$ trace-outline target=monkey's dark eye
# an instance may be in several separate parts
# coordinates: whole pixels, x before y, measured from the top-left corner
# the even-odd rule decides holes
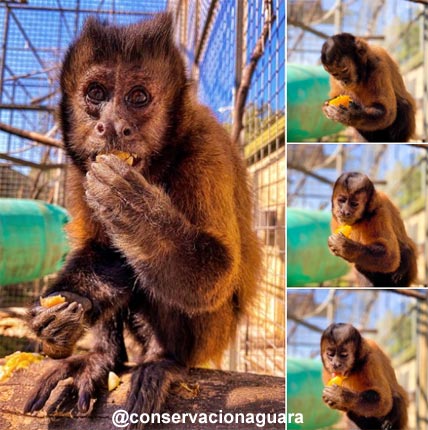
[[[358,202],[352,202],[351,201],[350,206],[354,208],[358,207]]]
[[[138,107],[136,108],[142,107],[146,105],[150,102],[150,95],[145,88],[141,86],[136,86],[138,87],[134,87],[126,96],[125,99],[126,103],[132,106],[133,107]]]
[[[107,100],[107,90],[101,85],[97,83],[94,83],[90,84],[86,92],[86,100],[91,103],[94,104],[99,104],[104,101]]]
[[[341,353],[340,356],[342,358],[347,358],[348,357],[348,353]]]

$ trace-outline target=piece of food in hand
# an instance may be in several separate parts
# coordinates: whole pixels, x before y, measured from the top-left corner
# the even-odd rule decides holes
[[[338,385],[338,386],[342,386],[343,382],[345,378],[344,376],[332,374],[333,377],[328,381],[327,386]]]
[[[111,371],[110,371],[108,375],[108,389],[109,391],[113,391],[116,387],[117,388],[121,381],[118,375]]]
[[[343,225],[334,230],[334,234],[342,233],[345,237],[349,238],[352,230],[352,226],[348,225]]]
[[[128,164],[128,165],[132,167],[135,163],[137,159],[137,155],[122,151],[118,150],[112,150],[111,152],[107,153],[102,153],[99,155],[112,154],[116,156]],[[98,158],[97,156],[97,160],[98,162]]]
[[[350,103],[353,102],[353,101],[350,96],[346,95],[340,95],[328,101],[329,106],[330,105],[337,106],[342,106],[346,108],[349,108]]]
[[[61,303],[65,303],[66,300],[65,297],[64,297],[60,295],[54,295],[56,296],[40,297],[40,304],[42,307],[49,308]]]
[[[40,361],[45,358],[41,354],[33,353],[29,353],[17,351],[17,352],[5,357],[5,364],[2,366],[0,366],[0,382],[4,381],[12,375],[14,371],[21,369],[25,369],[29,367],[32,363],[36,363]]]

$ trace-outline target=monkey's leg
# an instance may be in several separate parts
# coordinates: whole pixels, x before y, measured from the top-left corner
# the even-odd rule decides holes
[[[60,274],[56,282],[47,290],[46,295],[62,295],[66,298],[67,302],[48,308],[41,306],[39,301],[35,302],[29,312],[29,326],[42,341],[45,352],[53,358],[63,358],[70,355],[74,345],[84,332],[85,327],[94,325],[101,315],[105,318],[116,313],[118,309],[127,305],[134,282],[134,275],[132,270],[126,263],[123,257],[116,251],[93,244],[88,244],[85,248],[75,251],[68,259],[65,267]]]
[[[384,429],[382,426],[382,422],[380,419],[372,417],[360,416],[352,412],[348,412],[347,414],[348,418],[356,424],[360,430],[391,430],[386,428]]]
[[[168,339],[160,339],[164,330],[163,325],[168,324],[169,316],[167,311],[162,315],[158,315],[156,303],[151,310],[145,309],[144,299],[138,301],[142,304],[140,311],[131,310],[129,320],[129,330],[144,347],[144,355],[141,362],[133,371],[130,389],[125,408],[130,414],[135,413],[139,415],[143,413],[151,414],[160,412],[168,395],[171,384],[183,380],[187,372],[186,366],[178,361],[177,351],[181,349],[173,347],[168,351]],[[185,345],[189,343],[186,338],[191,336],[191,331],[186,333],[185,328],[177,321],[170,325],[171,332],[167,334],[170,343]],[[157,327],[156,333],[152,327],[151,320]],[[141,424],[134,427],[137,429],[144,428]],[[186,360],[183,355],[180,361]],[[175,320],[173,314],[171,318]]]
[[[48,414],[52,414],[56,411],[72,410],[84,414],[88,412],[91,399],[96,399],[99,393],[107,385],[108,371],[118,370],[127,359],[123,336],[123,322],[122,315],[118,313],[115,317],[99,322],[98,331],[94,337],[97,340],[92,352],[84,355],[77,355],[56,361],[54,365],[43,375],[24,406],[24,413],[31,413],[42,409],[49,398],[51,393],[60,381],[72,377],[74,381],[67,385],[49,409]]]
[[[407,430],[407,406],[405,401],[401,395],[397,394],[393,396],[393,405],[391,410],[387,416],[383,420],[381,430]]]

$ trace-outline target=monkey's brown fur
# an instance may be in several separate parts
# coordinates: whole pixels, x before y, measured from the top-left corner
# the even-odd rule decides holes
[[[361,135],[369,142],[407,142],[415,133],[415,101],[406,88],[398,66],[385,49],[379,46],[369,44],[364,40],[347,33],[342,33],[329,38],[323,46],[321,60],[325,68],[331,76],[330,81],[331,89],[329,94],[332,99],[340,95],[349,95],[353,101],[348,108],[332,106],[326,102],[322,109],[328,118],[356,128]]]
[[[357,172],[343,173],[337,180],[333,188],[332,203],[332,232],[335,232],[339,225],[347,224],[353,226],[349,239],[341,234],[334,234],[330,236],[328,243],[330,250],[335,254],[354,264],[357,270],[365,277],[360,280],[360,286],[393,287],[407,287],[417,278],[416,246],[407,234],[398,209],[385,194],[376,190],[373,184],[367,176]]]
[[[326,386],[323,391],[323,400],[329,407],[346,412],[349,418],[353,421],[363,430],[406,430],[408,417],[407,411],[408,403],[408,397],[406,391],[399,385],[390,360],[374,341],[362,337],[356,328],[349,324],[333,323],[323,333],[321,340],[321,355],[323,363],[323,381]],[[335,385],[327,386],[333,374],[344,376],[342,386]]]
[[[122,333],[124,324],[140,343],[144,351],[140,365],[135,369],[126,409],[131,413],[159,411],[171,383],[180,378],[187,367],[218,360],[234,335],[239,318],[246,312],[254,296],[260,269],[260,245],[251,227],[251,200],[245,167],[238,149],[207,108],[198,104],[186,79],[183,61],[172,40],[171,16],[161,13],[151,20],[126,27],[109,26],[92,19],[88,20],[80,37],[70,48],[64,62],[61,78],[61,119],[65,146],[72,162],[69,174],[69,208],[73,219],[68,228],[74,247],[57,281],[46,293],[71,292],[91,300],[91,308],[68,303],[52,308],[50,314],[36,304],[32,309],[30,324],[43,342],[46,350],[56,357],[66,356],[82,327],[95,325],[99,332],[97,344],[88,356],[73,356],[62,360],[54,370],[43,377],[40,386],[28,400],[25,411],[42,409],[56,383],[72,375],[78,411],[88,411],[90,398],[98,395],[100,388],[106,384],[108,371],[119,367],[126,358]],[[114,155],[109,154],[113,149],[136,154],[136,165],[131,167]]]

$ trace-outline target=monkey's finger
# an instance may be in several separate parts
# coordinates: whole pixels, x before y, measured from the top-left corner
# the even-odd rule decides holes
[[[66,385],[57,398],[47,410],[47,415],[53,415],[56,413],[62,413],[71,412],[74,407],[75,407],[77,399],[77,390],[71,383],[70,385]]]
[[[107,163],[92,163],[91,169],[87,174],[88,189],[92,190],[101,194],[102,195],[111,195],[113,192],[117,194],[124,190],[132,191],[132,187],[124,177],[116,171]],[[126,167],[128,167],[124,162]]]
[[[42,409],[46,403],[49,398],[51,393],[57,385],[62,379],[66,379],[62,372],[58,372],[56,367],[54,371],[49,374],[47,378],[42,378],[39,382],[38,387],[31,393],[27,402],[24,407],[24,413],[32,413]]]

